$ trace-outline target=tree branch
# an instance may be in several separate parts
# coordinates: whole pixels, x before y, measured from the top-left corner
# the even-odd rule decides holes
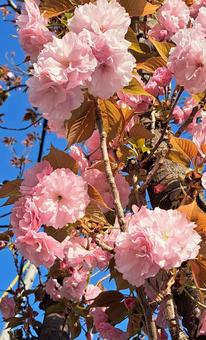
[[[185,131],[188,126],[193,120],[193,119],[198,111],[199,109],[199,107],[197,106],[195,107],[194,107],[190,115],[189,116],[183,123],[180,127],[175,134],[176,137],[179,137],[182,133],[183,132]]]
[[[111,190],[114,202],[115,209],[118,219],[121,231],[125,231],[125,226],[124,213],[120,199],[119,191],[118,191],[112,171],[107,148],[107,133],[104,131],[102,118],[99,110],[97,107],[96,118],[97,126],[99,131],[100,137],[100,143],[105,169],[106,176]]]
[[[44,144],[46,135],[47,121],[48,120],[44,119],[43,124],[41,137],[41,141],[40,143],[38,155],[37,160],[37,162],[40,162],[42,158]]]

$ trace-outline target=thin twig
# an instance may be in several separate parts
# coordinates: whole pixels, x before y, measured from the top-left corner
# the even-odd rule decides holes
[[[149,185],[156,173],[159,169],[163,163],[164,161],[164,159],[162,158],[158,159],[157,159],[151,171],[149,172],[147,177],[143,185],[139,188],[139,192],[141,193],[145,192]]]
[[[144,314],[145,324],[146,322],[147,333],[149,340],[157,340],[157,330],[155,322],[153,319],[152,314],[151,308],[148,302],[143,289],[141,287],[137,289],[137,296],[138,298]]]
[[[8,6],[10,6],[13,10],[19,14],[21,14],[21,11],[14,2],[13,0],[8,0]]]
[[[25,84],[19,84],[17,85],[11,86],[10,88],[3,90],[0,91],[0,94],[5,93],[6,93],[10,92],[19,88],[27,88],[27,85]]]
[[[199,107],[197,106],[195,107],[194,107],[190,115],[189,116],[183,123],[179,128],[175,134],[176,137],[179,137],[182,133],[183,132],[184,132],[190,123],[192,123],[193,120],[195,116],[199,109]]]
[[[8,216],[12,213],[11,212],[7,212],[9,213],[6,213],[2,215],[0,215],[0,218],[3,218]]]
[[[1,126],[0,125],[0,129],[6,130],[17,131],[23,131],[28,129],[38,123],[44,118],[40,117],[38,120],[30,124],[23,128],[12,128]]]
[[[99,109],[97,108],[96,116],[97,126],[99,131],[100,137],[100,143],[105,169],[106,176],[111,190],[114,202],[114,205],[121,231],[125,231],[125,226],[124,213],[120,199],[119,191],[118,191],[112,171],[107,148],[107,135],[106,131],[104,131],[102,118]]]

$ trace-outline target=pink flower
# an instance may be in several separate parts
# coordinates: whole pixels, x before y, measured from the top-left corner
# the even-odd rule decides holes
[[[70,156],[78,162],[78,167],[82,174],[85,170],[89,165],[88,161],[83,152],[81,147],[76,145],[72,145],[70,148]]]
[[[73,271],[72,275],[70,277],[64,278],[63,283],[62,292],[62,296],[71,301],[75,302],[80,301],[83,295],[87,284],[88,272],[87,272],[83,270],[79,270],[75,268]]]
[[[203,116],[203,117],[200,124],[196,124],[194,127],[192,132],[193,136],[193,141],[196,145],[200,154],[203,158],[205,158],[205,154],[202,150],[202,145],[206,144],[206,117]]]
[[[125,40],[118,41],[116,36],[111,32],[109,31],[107,35],[102,35],[94,37],[92,50],[98,64],[94,72],[93,71],[91,82],[88,82],[88,88],[91,94],[98,97],[105,99],[109,98],[117,91],[128,84],[132,78],[132,71],[135,66],[135,59],[128,51],[130,43]]]
[[[41,112],[46,113],[45,118],[58,121],[63,124],[65,120],[71,118],[71,111],[79,107],[84,99],[81,89],[78,87],[68,90],[66,84],[58,84],[49,79],[48,76],[42,75],[40,77],[36,76],[31,77],[27,82],[29,89],[29,99],[33,106],[38,107]]]
[[[168,37],[168,33],[167,29],[163,26],[161,24],[157,23],[157,24],[152,27],[152,28],[148,33],[148,35],[158,41],[163,41],[167,39]]]
[[[206,89],[205,79],[206,69],[206,41],[203,34],[201,30],[197,28],[188,28],[179,31],[173,38],[173,40],[177,45],[176,47],[172,48],[170,54],[168,63],[168,67],[170,71],[174,73],[177,83],[182,86],[191,93],[195,93],[202,92]]]
[[[95,4],[91,3],[80,6],[77,7],[74,12],[74,16],[68,22],[69,27],[71,31],[78,33],[85,29],[96,34],[101,34],[106,32],[111,31],[112,34],[117,35],[120,39],[124,38],[130,24],[130,18],[128,14],[122,6],[115,0],[109,2],[106,0],[97,0]]]
[[[158,97],[159,95],[163,95],[164,91],[162,87],[159,87],[157,83],[152,79],[154,78],[151,78],[144,88],[146,91],[155,97]]]
[[[190,8],[190,14],[192,18],[196,18],[199,12],[199,10],[201,7],[205,7],[206,5],[206,0],[194,0],[192,6]]]
[[[48,161],[45,160],[41,162],[36,164],[36,165],[24,172],[24,179],[21,184],[20,188],[20,192],[25,195],[31,194],[35,191],[35,187],[44,176],[46,176],[50,175],[53,170],[53,169]]]
[[[95,130],[92,135],[85,143],[85,144],[88,149],[89,155],[89,159],[92,161],[100,160],[102,159],[102,155],[100,147],[100,139],[99,132],[96,130]]]
[[[174,110],[173,113],[173,115],[175,123],[180,124],[185,120],[185,114],[183,110],[177,105]]]
[[[48,176],[43,177],[39,184],[35,193],[35,201],[37,205],[43,224],[50,225],[57,229],[58,228],[62,228],[65,224],[69,223],[73,223],[77,220],[81,218],[85,215],[85,210],[90,200],[87,191],[87,184],[85,180],[81,177],[75,174],[69,169],[57,169]]]
[[[130,230],[128,226],[128,232],[124,232],[117,236],[115,250],[115,259],[116,267],[119,272],[123,274],[123,278],[127,280],[131,284],[137,287],[141,286],[147,278],[154,276],[159,272],[159,266],[154,262],[153,255],[153,246],[150,240],[148,231],[146,231],[137,227],[136,230]]]
[[[26,235],[18,237],[16,241],[16,247],[25,258],[30,260],[35,266],[43,265],[48,268],[52,266],[56,258],[63,259],[63,250],[61,244],[53,238],[49,236],[44,232],[40,232],[36,233],[35,231],[29,230]]]
[[[98,331],[103,339],[112,340],[118,340],[116,339],[123,340],[127,340],[128,338],[128,334],[125,332],[119,329],[112,326],[108,321],[108,317],[106,313],[101,309],[103,308],[95,308],[94,312],[92,313],[94,322],[95,329]]]
[[[108,206],[112,208],[113,206],[113,200],[109,184],[108,183],[105,173],[102,172],[96,169],[89,169],[85,171],[84,176],[85,179],[88,183],[96,188],[102,196],[105,202]],[[130,188],[124,176],[120,175],[121,174],[116,174],[115,177],[115,181],[120,194],[120,197],[123,207],[127,207],[126,206],[128,202],[128,197],[130,192]]]
[[[6,320],[15,316],[15,303],[13,299],[8,297],[9,296],[5,296],[5,297],[1,299],[0,304],[0,310],[2,314],[4,319]]]
[[[158,86],[164,87],[168,85],[170,82],[172,78],[172,74],[170,70],[169,71],[167,67],[160,67],[156,69],[152,77],[152,80],[156,82]]]
[[[154,193],[158,194],[164,191],[166,191],[164,190],[168,187],[164,184],[158,183],[160,184],[155,185],[154,188]]]
[[[180,266],[182,262],[196,257],[199,250],[199,245],[201,238],[194,229],[196,225],[192,222],[187,221],[183,214],[175,210],[169,210],[167,211],[157,208],[153,212],[143,207],[140,211],[134,206],[134,215],[127,217],[127,231],[119,235],[116,240],[115,257],[116,266],[118,270],[129,283],[138,287],[143,284],[146,278],[155,276],[158,272],[159,268],[169,269]],[[185,229],[187,232],[185,235]]]
[[[206,34],[206,22],[205,24],[206,18],[206,7],[203,7],[199,9],[199,12],[197,17],[194,23],[194,26],[199,25],[202,30],[203,30],[204,34]]]
[[[89,81],[91,77],[92,72],[94,71],[97,64],[96,59],[93,55],[90,47],[88,43],[85,38],[85,35],[69,32],[64,35],[62,39],[57,38],[53,36],[53,41],[45,45],[43,49],[38,58],[37,63],[35,66],[35,75],[39,77],[43,76],[47,76],[51,81],[60,85],[66,83],[67,91],[76,87],[85,85],[85,80]]]
[[[91,242],[91,240],[88,240],[81,237],[73,237],[75,238],[65,239],[63,243],[64,245],[64,249],[65,259],[68,264],[68,266],[73,267],[81,266],[89,270],[99,267],[100,269],[104,269],[108,264],[109,260],[109,254]]]
[[[23,48],[30,57],[32,61],[36,60],[40,52],[45,44],[52,40],[52,33],[48,30],[46,26],[49,21],[41,15],[38,7],[35,1],[31,0],[25,0],[25,9],[21,14],[17,16],[17,20],[16,22],[19,28],[19,36],[20,42]]]
[[[190,14],[188,6],[186,5],[184,1],[180,0],[166,0],[166,1],[162,7],[157,11],[157,18],[160,26],[154,28],[153,30],[160,31],[165,30],[167,31],[167,39],[170,39],[172,35],[181,29],[182,29],[186,27],[189,20]],[[149,33],[154,36],[154,34]]]
[[[32,197],[28,196],[25,196],[16,201],[12,210],[11,219],[11,223],[14,232],[16,236],[24,235],[30,230],[38,231],[38,230],[41,226],[41,220],[40,218],[38,209]]]
[[[54,301],[58,301],[62,298],[61,295],[61,290],[62,286],[60,285],[56,279],[50,278],[49,279],[46,283],[46,288],[45,286],[47,294],[49,294],[50,298]]]
[[[197,338],[198,338],[198,337],[206,335],[206,312],[204,309],[201,315],[198,328],[197,335],[196,334]]]
[[[129,310],[133,310],[136,304],[136,299],[133,297],[129,297],[125,299],[124,302],[125,307]]]
[[[85,298],[85,299],[89,304],[93,303],[93,300],[101,293],[101,289],[97,286],[92,285],[94,284],[89,284],[86,289]]]

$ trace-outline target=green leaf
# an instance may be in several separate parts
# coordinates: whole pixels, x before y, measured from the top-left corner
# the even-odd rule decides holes
[[[78,172],[78,165],[77,163],[71,156],[64,152],[58,149],[57,149],[52,145],[51,144],[50,152],[46,157],[45,155],[44,160],[47,160],[53,168],[54,169],[63,168],[72,170],[76,175]]]
[[[87,140],[92,134],[95,129],[96,118],[95,115],[96,106],[95,101],[91,100],[86,100],[77,110],[73,111],[72,116],[69,120],[65,122],[65,126],[67,131],[67,138],[70,146],[75,143],[78,143]]]

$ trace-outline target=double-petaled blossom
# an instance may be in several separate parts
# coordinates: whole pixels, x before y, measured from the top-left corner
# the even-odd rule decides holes
[[[75,302],[80,301],[85,292],[86,286],[87,286],[88,272],[84,270],[79,268],[76,268],[72,270],[72,272],[71,276],[64,278],[61,293],[62,296],[68,300]]]
[[[206,40],[203,31],[198,27],[196,28],[189,28],[181,30],[174,35],[172,39],[176,43],[176,47],[173,47],[171,50],[168,62],[168,67],[175,76],[177,84],[183,86],[185,90],[189,91],[191,93],[196,93],[203,92],[206,88],[205,76],[206,72]]]
[[[60,243],[53,238],[54,237],[49,236],[44,232],[36,232],[30,229],[26,234],[17,238],[16,243],[16,247],[25,258],[30,260],[35,266],[43,265],[48,268],[52,266],[54,262],[57,258],[63,260],[63,249]]]
[[[57,169],[48,176],[43,177],[36,188],[36,190],[34,198],[43,224],[57,228],[62,228],[65,224],[69,223],[73,223],[77,220],[81,218],[85,215],[85,210],[90,200],[87,192],[88,186],[86,181],[82,177],[75,174],[69,169],[65,169]]]
[[[40,12],[37,2],[33,0],[25,0],[25,8],[21,14],[17,16],[16,24],[19,28],[18,33],[20,42],[22,47],[25,51],[30,57],[32,61],[36,61],[39,54],[45,44],[52,40],[52,34],[46,26],[48,21]]]
[[[166,1],[162,7],[157,11],[157,15],[158,23],[152,29],[149,34],[153,37],[158,40],[170,39],[172,36],[174,34],[180,30],[186,27],[189,20],[190,14],[189,8],[188,7],[183,0],[166,0]]]
[[[196,225],[192,222],[189,222],[183,214],[174,210],[167,211],[157,208],[153,212],[143,207],[139,212],[134,207],[134,214],[127,217],[127,231],[118,235],[116,241],[115,254],[116,268],[122,273],[124,278],[130,283],[135,286],[139,286],[143,284],[146,278],[152,277],[156,275],[160,268],[168,269],[180,266],[182,262],[196,257],[199,250],[199,245],[201,238],[194,229]],[[184,231],[187,230],[186,238]]]

